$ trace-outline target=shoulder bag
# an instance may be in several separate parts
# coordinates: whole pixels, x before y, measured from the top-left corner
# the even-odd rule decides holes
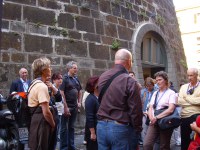
[[[178,127],[178,125],[179,127],[181,123],[181,119],[177,109],[175,108],[173,112],[174,113],[172,113],[169,115],[165,117],[161,118],[157,120],[158,125],[161,130],[173,129]],[[154,111],[154,115],[156,116],[158,115],[167,109],[168,109],[168,106],[164,107],[163,109],[155,110]],[[156,104],[158,92],[157,91],[155,100],[154,105],[154,109],[155,109],[157,104]]]

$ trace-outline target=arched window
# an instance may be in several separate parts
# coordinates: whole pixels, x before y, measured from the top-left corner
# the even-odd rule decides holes
[[[148,66],[148,65],[156,67],[166,67],[166,53],[164,47],[162,43],[162,41],[158,34],[157,34],[153,32],[148,32],[144,37],[141,46],[141,56],[142,64]]]

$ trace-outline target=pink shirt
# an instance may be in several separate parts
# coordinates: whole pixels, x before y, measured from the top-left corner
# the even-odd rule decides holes
[[[157,92],[159,92],[157,97],[157,101],[156,104],[157,102],[156,110],[162,109],[163,108],[167,106],[169,106],[170,103],[176,104],[176,95],[174,91],[168,88],[168,89],[162,92],[158,91],[154,92],[154,93],[151,99],[150,104],[150,105],[154,105],[155,99]]]

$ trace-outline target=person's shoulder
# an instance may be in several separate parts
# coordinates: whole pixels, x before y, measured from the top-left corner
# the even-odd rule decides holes
[[[21,82],[21,80],[19,78],[14,80],[13,79],[12,83],[16,83],[16,84]]]

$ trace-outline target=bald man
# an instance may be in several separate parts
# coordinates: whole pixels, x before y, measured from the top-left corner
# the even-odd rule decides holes
[[[116,52],[115,57],[115,64],[113,68],[105,72],[100,76],[98,86],[100,94],[106,83],[108,83],[111,78],[115,75],[120,72],[120,74],[113,79],[111,83],[105,91],[102,97],[100,106],[97,114],[99,119],[97,126],[97,130],[98,148],[100,150],[110,150],[114,149],[127,150],[134,150],[137,148],[138,140],[138,136],[142,129],[142,105],[140,95],[140,89],[135,79],[129,76],[129,72],[132,67],[132,55],[127,49],[121,49]]]
[[[195,121],[197,116],[200,115],[200,83],[198,80],[198,70],[195,68],[191,68],[189,69],[188,69],[187,73],[189,81],[190,82],[186,84],[181,86],[180,93],[179,91],[178,104],[182,107],[181,114],[182,121],[181,128],[181,150],[187,150],[190,142],[191,141],[190,136],[190,135],[192,131],[189,125]]]
[[[19,74],[20,78],[12,82],[10,89],[10,94],[13,92],[27,92],[29,86],[31,82],[31,80],[28,80],[28,72],[26,68],[22,68],[19,70]]]

